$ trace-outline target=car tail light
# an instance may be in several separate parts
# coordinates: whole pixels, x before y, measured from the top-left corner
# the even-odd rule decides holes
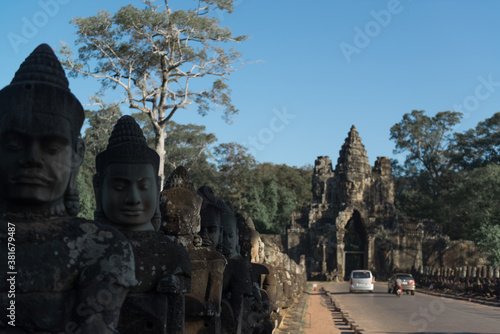
[[[372,277],[371,284],[373,285],[374,284],[373,279]]]
[[[414,280],[410,280],[409,284],[410,282],[410,285],[415,285],[415,281]]]

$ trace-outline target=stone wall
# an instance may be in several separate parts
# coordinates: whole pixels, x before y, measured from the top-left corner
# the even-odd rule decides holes
[[[414,271],[413,274],[416,280],[417,287],[423,287],[428,289],[462,295],[479,296],[500,299],[500,267],[484,266],[468,266],[446,267],[428,267],[426,266]]]

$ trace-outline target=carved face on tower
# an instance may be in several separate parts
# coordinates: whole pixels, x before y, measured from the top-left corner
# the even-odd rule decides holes
[[[203,241],[201,245],[208,248],[211,250],[216,250],[221,241],[221,222],[222,210],[217,205],[215,197],[211,188],[207,186],[203,186],[198,189],[198,194],[203,198],[203,202],[201,212],[201,226],[200,235]]]
[[[57,214],[69,213],[76,215],[78,208],[76,204],[75,211],[67,209],[64,197],[68,195],[78,198],[76,188],[76,174],[83,160],[84,150],[83,141],[78,137],[84,118],[82,106],[69,90],[67,80],[60,64],[50,47],[42,43],[23,63],[10,84],[0,91],[0,194],[6,207],[29,208]]]
[[[94,185],[97,203],[96,218],[98,219],[104,216],[105,220],[115,225],[120,229],[130,231],[155,230],[152,220],[155,214],[159,212],[159,188],[158,167],[159,157],[156,152],[148,147],[141,129],[131,116],[123,116],[118,121],[111,135],[107,149],[99,154],[96,158],[96,167],[97,173],[94,178]]]

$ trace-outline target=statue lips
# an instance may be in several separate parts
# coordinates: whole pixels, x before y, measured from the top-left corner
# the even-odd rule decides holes
[[[45,186],[49,185],[52,181],[51,179],[44,176],[40,174],[34,173],[25,173],[27,174],[22,173],[24,174],[19,174],[11,178],[10,179],[11,183],[18,185],[36,185]]]
[[[122,214],[126,216],[140,216],[145,211],[142,209],[135,209],[133,210],[127,209],[123,210],[121,210]]]
[[[213,246],[213,242],[207,238],[203,238],[202,245],[204,247],[209,247],[209,248]]]

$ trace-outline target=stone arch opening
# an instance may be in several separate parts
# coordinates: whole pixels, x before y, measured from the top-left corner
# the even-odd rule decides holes
[[[368,264],[368,245],[367,234],[359,211],[354,211],[352,216],[346,224],[345,227],[345,231],[343,243],[344,243],[344,261],[345,275],[350,275],[351,270],[360,269],[366,269]]]

